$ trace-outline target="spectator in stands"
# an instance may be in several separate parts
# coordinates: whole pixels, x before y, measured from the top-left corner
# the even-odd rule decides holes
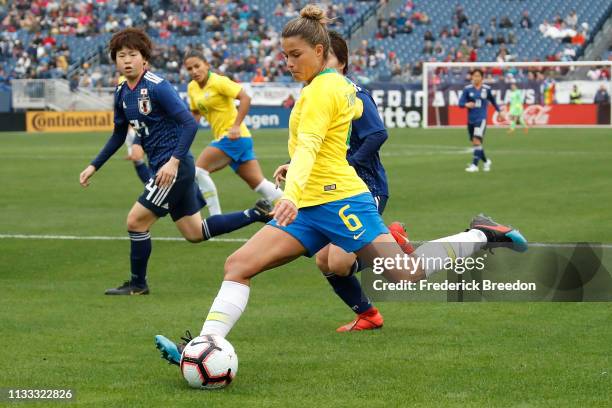
[[[498,27],[497,24],[497,16],[496,18],[495,16],[490,19],[489,30],[494,33],[495,32],[496,32]]]
[[[570,28],[576,28],[576,27],[578,23],[578,18],[577,14],[575,10],[573,10],[566,16],[565,20],[565,24]]]
[[[522,15],[519,25],[524,29],[531,29],[533,25],[531,20],[529,16],[529,12],[526,10],[522,13]]]
[[[479,47],[480,45],[480,37],[484,35],[484,33],[481,29],[479,24],[475,23],[470,26],[470,45],[473,47]]]
[[[443,26],[439,34],[439,36],[441,39],[445,39],[449,37],[450,36],[450,32],[449,31],[448,26]]]
[[[261,68],[258,68],[257,67],[255,76],[252,78],[251,82],[255,84],[258,83],[262,83],[266,82],[266,78],[264,77],[263,72]]]
[[[600,105],[605,105],[610,103],[610,97],[605,84],[601,84],[599,88],[594,97],[594,103]]]
[[[513,26],[513,24],[509,17],[506,15],[501,18],[499,26],[501,27],[499,28],[512,28]]]
[[[511,44],[516,44],[517,42],[517,40],[514,31],[509,31],[508,34],[508,43]]]
[[[411,17],[414,23],[418,25],[426,25],[430,23],[430,19],[426,12],[422,11],[415,11]]]
[[[580,32],[577,32],[575,36],[571,37],[571,44],[579,46],[583,46],[585,44],[586,40],[586,32],[584,31]]]
[[[572,90],[570,93],[570,104],[581,104],[582,102],[581,97],[582,99],[582,95],[579,90],[577,85],[573,85]]]
[[[445,49],[442,44],[441,42],[437,41],[434,46],[434,48],[433,52],[436,56],[437,57],[441,59],[444,55],[445,53]]]
[[[460,30],[462,28],[464,24],[468,25],[469,24],[469,20],[467,16],[464,11],[463,7],[461,5],[457,5],[453,16],[453,20]]]
[[[424,41],[435,41],[435,38],[431,30],[427,30],[424,34],[424,38],[423,36]]]
[[[494,39],[492,34],[487,34],[486,38],[485,39],[485,43],[487,46],[491,46],[495,45],[495,39]]]
[[[414,26],[411,20],[407,19],[404,24],[398,31],[398,33],[409,34],[410,34],[413,32],[414,28]]]

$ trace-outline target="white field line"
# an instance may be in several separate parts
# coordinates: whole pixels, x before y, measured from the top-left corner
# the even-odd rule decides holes
[[[82,240],[105,241],[116,241],[129,240],[129,237],[125,236],[88,236],[66,235],[48,235],[26,234],[0,234],[0,239],[20,239],[43,240]],[[553,248],[560,247],[574,248],[578,245],[582,245],[575,243],[550,243],[530,242],[528,246],[537,247],[549,247]],[[247,238],[214,238],[209,241],[222,242],[246,242]],[[152,236],[153,241],[185,241],[184,238],[178,237],[158,237]],[[593,247],[607,249],[612,249],[612,243],[589,243],[588,245]],[[422,244],[424,241],[411,241],[415,244]]]

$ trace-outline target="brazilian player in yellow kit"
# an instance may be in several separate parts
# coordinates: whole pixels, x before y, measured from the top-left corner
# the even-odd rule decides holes
[[[215,139],[202,152],[196,162],[196,181],[207,202],[207,206],[211,215],[222,213],[216,187],[209,174],[222,169],[228,165],[256,192],[272,203],[281,198],[283,192],[264,177],[254,153],[251,134],[244,121],[250,106],[250,98],[241,86],[227,77],[212,72],[203,54],[193,50],[184,57],[184,65],[192,80],[188,85],[188,94],[190,109],[198,122],[203,115],[209,123]],[[235,100],[240,102],[237,110]]]
[[[261,272],[287,263],[303,255],[311,256],[331,242],[348,252],[355,252],[365,265],[372,265],[375,258],[394,259],[405,255],[385,226],[377,210],[374,200],[367,187],[346,160],[347,142],[352,119],[359,116],[362,106],[351,83],[334,70],[325,69],[330,43],[323,12],[318,6],[308,5],[301,12],[301,16],[290,21],[283,29],[281,44],[287,59],[287,66],[295,80],[307,83],[291,113],[288,146],[291,159],[286,178],[284,195],[275,207],[274,218],[226,260],[224,280],[207,316],[200,334],[226,336],[245,310],[250,292],[250,280]],[[525,251],[528,243],[516,229],[498,224],[483,215],[473,218],[468,231],[421,245],[411,256],[439,259],[462,258],[488,247],[491,242],[509,242],[518,251]],[[391,281],[417,281],[430,276],[441,268],[439,261],[414,267],[417,262],[407,265],[384,265],[383,276]],[[178,365],[181,347],[163,336],[157,335],[156,343],[164,358]]]

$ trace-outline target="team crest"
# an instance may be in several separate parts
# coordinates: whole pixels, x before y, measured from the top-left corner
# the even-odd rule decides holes
[[[150,114],[152,110],[152,107],[150,99],[147,94],[146,96],[141,92],[142,97],[138,99],[138,109],[141,114],[146,115]]]

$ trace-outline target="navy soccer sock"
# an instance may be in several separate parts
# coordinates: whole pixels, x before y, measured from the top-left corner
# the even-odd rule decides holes
[[[482,146],[474,146],[473,151],[473,159],[472,164],[476,166],[477,166],[481,157]]]
[[[140,178],[144,185],[145,184],[146,184],[151,177],[152,179],[152,174],[149,168],[146,163],[142,160],[139,160],[134,162],[134,166],[139,178]]]
[[[216,236],[231,232],[256,222],[261,221],[259,214],[253,208],[242,212],[225,213],[208,217],[202,221],[202,228],[204,239],[206,240]]]
[[[128,231],[131,244],[130,258],[131,264],[131,284],[141,287],[146,287],[146,277],[147,265],[151,252],[152,247],[150,233],[148,232],[138,232]]]
[[[480,157],[483,162],[486,162],[487,160],[484,150],[484,149],[481,145],[480,153]]]
[[[325,276],[335,292],[344,302],[348,306],[356,313],[360,314],[365,312],[372,308],[372,304],[362,289],[358,279],[353,275],[346,276],[346,277],[333,274],[326,274]]]

